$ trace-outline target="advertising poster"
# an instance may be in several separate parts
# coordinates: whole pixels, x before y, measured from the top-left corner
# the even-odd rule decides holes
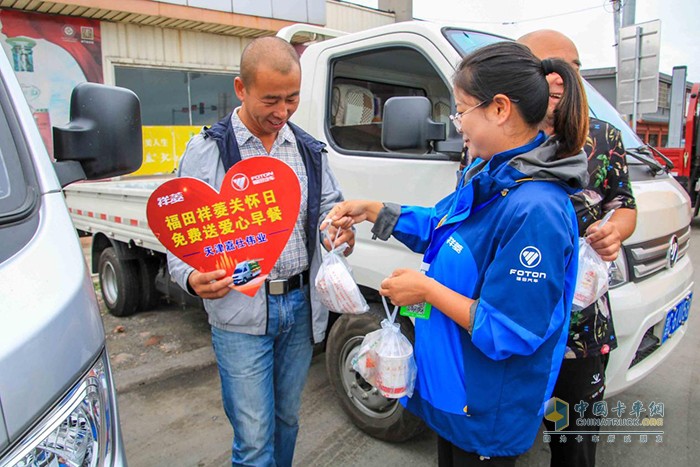
[[[277,261],[292,233],[300,209],[301,189],[297,176],[287,164],[276,158],[260,156],[248,158],[237,163],[226,173],[219,193],[198,179],[185,177],[168,180],[153,192],[147,203],[147,215],[149,227],[166,249],[200,272],[208,272],[223,269],[233,278],[232,289],[254,297]]]
[[[201,126],[143,126],[143,148],[144,156],[142,166],[135,172],[131,175],[153,175],[173,173],[177,167],[179,160],[184,153],[188,141],[193,136],[201,131]]]
[[[52,134],[51,125],[63,125],[69,121],[69,106],[72,89],[78,84],[85,81],[103,83],[100,25],[100,21],[75,17],[22,12],[14,10],[0,10],[0,42],[13,67],[38,126],[40,133],[50,155],[53,155]]]

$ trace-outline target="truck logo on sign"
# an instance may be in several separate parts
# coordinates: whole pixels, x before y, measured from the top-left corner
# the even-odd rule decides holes
[[[679,247],[677,235],[673,235],[670,240],[667,254],[666,259],[666,266],[669,270],[674,267],[678,259],[679,251]]]
[[[249,181],[248,177],[244,174],[239,174],[234,175],[231,180],[231,184],[233,188],[239,191],[243,191],[247,189],[249,185]]]

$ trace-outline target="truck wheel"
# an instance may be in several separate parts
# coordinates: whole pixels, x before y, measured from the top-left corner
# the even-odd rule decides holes
[[[138,261],[120,261],[113,247],[108,247],[102,251],[99,260],[99,268],[98,268],[101,291],[105,304],[111,314],[120,317],[128,316],[138,311],[140,298],[139,285],[140,278]]]
[[[336,321],[328,336],[326,350],[326,368],[329,379],[341,401],[341,407],[355,425],[369,435],[384,441],[395,442],[406,441],[422,432],[426,428],[422,420],[405,410],[398,400],[385,398],[353,369],[351,362],[356,354],[365,335],[380,328],[382,317],[371,311],[360,315],[343,314]],[[401,316],[401,331],[413,342],[414,333],[412,324]]]
[[[154,309],[159,305],[160,299],[160,292],[156,289],[155,282],[160,264],[158,258],[150,257],[143,257],[138,260],[141,284],[140,291],[140,310],[146,311]]]

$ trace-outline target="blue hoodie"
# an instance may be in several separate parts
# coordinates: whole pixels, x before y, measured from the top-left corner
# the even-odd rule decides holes
[[[422,418],[438,434],[464,450],[486,456],[512,456],[521,454],[530,448],[538,431],[545,403],[550,397],[563,356],[577,270],[578,242],[577,220],[568,196],[587,182],[586,159],[583,153],[564,159],[555,158],[556,143],[540,133],[530,144],[499,154],[467,170],[456,191],[432,208],[403,206],[392,233],[397,239],[416,252],[423,253],[428,275],[447,287],[476,301],[470,309],[473,325],[471,334],[434,307],[429,319],[416,319],[415,353],[418,372],[413,398],[401,400],[409,410]]]

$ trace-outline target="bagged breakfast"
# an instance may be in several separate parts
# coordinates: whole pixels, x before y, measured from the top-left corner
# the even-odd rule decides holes
[[[365,313],[369,307],[354,279],[349,265],[342,252],[348,247],[347,243],[343,243],[325,254],[316,277],[315,286],[322,303],[329,309],[338,313],[357,314]],[[322,234],[333,244],[326,228]]]
[[[417,369],[414,357],[412,343],[401,333],[399,324],[395,322],[398,306],[390,315],[385,299],[383,298],[387,316],[381,323],[381,328],[366,335],[357,354],[352,362],[353,368],[370,384],[377,389],[384,397],[396,399],[406,396],[411,397],[414,390]]]

